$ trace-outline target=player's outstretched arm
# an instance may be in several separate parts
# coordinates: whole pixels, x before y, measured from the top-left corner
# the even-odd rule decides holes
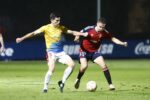
[[[123,42],[120,40],[114,37],[113,36],[111,40],[114,42],[114,43],[125,46],[126,47],[128,45],[127,42]]]
[[[32,33],[29,33],[21,37],[16,38],[16,43],[19,43],[23,41],[28,38],[30,38],[34,36],[34,32],[30,32]]]
[[[19,43],[28,38],[30,38],[38,34],[42,34],[40,33],[44,32],[44,30],[45,26],[43,26],[38,29],[32,32],[25,35],[21,37],[16,38],[16,43]]]
[[[83,36],[85,37],[89,34],[87,32],[85,33],[80,32],[76,31],[68,30],[67,33],[72,34],[75,36]]]
[[[30,38],[36,35],[41,33],[42,31],[39,29],[38,29],[33,32],[27,34],[21,37],[16,38],[16,43],[19,43],[23,41],[28,38]]]

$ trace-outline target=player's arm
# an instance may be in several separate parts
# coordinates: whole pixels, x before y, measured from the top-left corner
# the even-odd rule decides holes
[[[79,42],[80,36],[75,36],[74,41]]]
[[[21,37],[16,38],[16,43],[19,43],[25,40],[26,39],[30,38],[36,35],[41,33],[42,31],[39,30],[41,29],[38,29],[25,35]]]
[[[84,33],[76,31],[68,30],[67,29],[67,33],[72,34],[75,36],[82,36],[87,37],[88,35],[88,33],[86,32]]]
[[[111,40],[115,43],[120,45],[127,46],[127,42],[124,42],[114,37],[112,37]]]
[[[0,41],[1,45],[0,52],[4,52],[5,50],[5,48],[3,38],[2,34],[0,32]]]
[[[68,30],[67,29],[67,33],[72,34],[75,36],[74,41],[80,42],[79,41],[80,36],[82,36],[87,37],[88,35],[88,33],[86,31],[85,33],[76,31]]]
[[[21,37],[16,38],[16,43],[19,43],[25,40],[25,39],[33,37],[36,33],[35,32],[31,32]]]

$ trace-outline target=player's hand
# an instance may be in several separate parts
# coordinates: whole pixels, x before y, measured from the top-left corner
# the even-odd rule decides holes
[[[75,42],[79,42],[79,40],[80,36],[75,36],[74,40]]]
[[[23,41],[23,39],[21,38],[16,38],[16,43],[19,43]]]
[[[128,43],[126,42],[125,41],[123,45],[126,47],[128,46]]]

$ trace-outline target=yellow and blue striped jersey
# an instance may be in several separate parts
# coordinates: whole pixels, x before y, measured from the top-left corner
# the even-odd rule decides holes
[[[45,25],[36,30],[38,33],[42,33],[43,31],[45,40],[47,51],[49,52],[50,51],[55,52],[59,52],[63,51],[62,36],[63,33],[67,33],[67,30],[69,30],[65,27],[61,25],[60,25],[57,27],[52,26],[51,24],[46,24],[48,25]]]

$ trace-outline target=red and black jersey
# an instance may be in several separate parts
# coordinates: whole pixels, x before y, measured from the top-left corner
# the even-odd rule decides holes
[[[89,26],[80,31],[83,32],[87,32],[88,34],[88,36],[83,38],[81,41],[80,46],[83,51],[94,52],[98,50],[101,44],[101,41],[104,39],[111,39],[112,37],[112,36],[109,32],[105,31],[98,32],[95,30],[95,26]]]

